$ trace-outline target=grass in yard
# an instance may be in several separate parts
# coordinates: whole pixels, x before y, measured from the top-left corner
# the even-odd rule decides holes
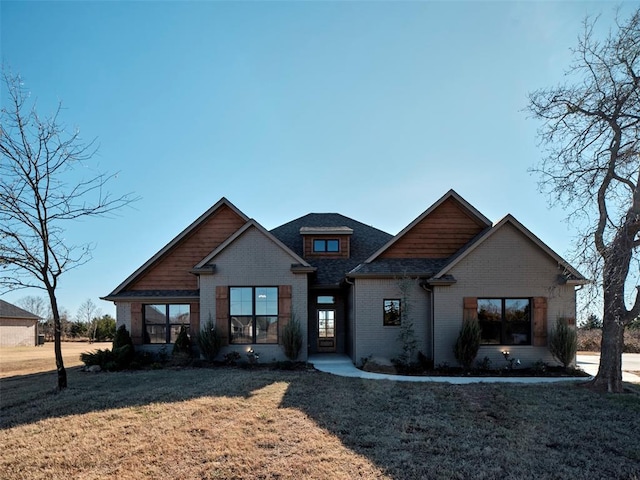
[[[616,396],[596,394],[575,384],[531,385],[481,384],[462,386],[434,383],[421,384],[336,377],[313,371],[244,370],[237,368],[161,370],[90,374],[73,367],[69,372],[69,389],[56,394],[46,374],[1,379],[0,471],[6,479],[130,478],[239,479],[414,478],[536,478],[640,478],[640,450],[636,441],[640,436],[640,398],[634,393]]]
[[[54,351],[54,343],[48,342],[43,345],[36,347],[32,346],[28,347],[0,347],[0,378],[4,378],[16,375],[23,375],[50,371],[56,369]],[[61,349],[65,368],[82,365],[79,357],[81,353],[93,351],[106,348],[111,349],[112,342],[96,343],[91,344],[84,342],[62,342]]]

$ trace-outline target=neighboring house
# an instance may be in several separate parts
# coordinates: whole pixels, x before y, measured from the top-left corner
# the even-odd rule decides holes
[[[27,311],[0,299],[0,346],[4,347],[11,346],[37,346],[37,328],[39,317]]]
[[[118,326],[125,324],[137,345],[164,345],[173,343],[182,324],[193,334],[210,318],[223,338],[223,354],[233,350],[243,353],[253,347],[263,361],[285,359],[281,344],[283,327],[294,317],[300,322],[305,340],[300,360],[313,353],[334,352],[348,354],[357,365],[368,356],[393,358],[401,355],[400,325],[403,312],[412,322],[417,349],[436,364],[456,365],[452,350],[464,318],[478,318],[484,334],[478,358],[489,357],[495,365],[504,361],[501,351],[508,350],[523,363],[553,362],[546,340],[558,317],[575,323],[575,288],[588,282],[583,276],[509,214],[495,225],[455,192],[451,190],[395,236],[338,214],[309,214],[268,231],[223,198],[126,279],[104,299],[116,302]]]

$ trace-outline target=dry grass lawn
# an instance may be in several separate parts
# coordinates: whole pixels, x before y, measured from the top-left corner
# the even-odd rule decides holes
[[[45,372],[55,369],[54,343],[48,342],[43,345],[36,347],[0,347],[0,378],[10,377],[16,375],[22,375]],[[111,342],[89,344],[82,342],[63,342],[61,346],[65,367],[74,367],[82,364],[79,358],[81,353],[93,351],[100,349],[111,348]]]
[[[636,392],[617,396],[596,394],[573,383],[534,386],[494,384],[459,386],[435,383],[422,384],[343,378],[313,371],[246,370],[239,368],[199,369],[177,369],[91,374],[70,368],[68,390],[56,394],[54,373],[14,376],[1,380],[0,437],[0,471],[5,479],[162,479],[347,479],[368,478],[517,479],[598,478],[640,479],[640,421],[640,398]]]

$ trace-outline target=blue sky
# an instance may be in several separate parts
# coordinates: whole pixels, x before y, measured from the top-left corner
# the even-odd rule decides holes
[[[568,258],[575,232],[565,221],[566,211],[548,208],[546,196],[537,191],[538,177],[527,172],[543,156],[535,137],[539,124],[524,113],[528,92],[561,83],[585,15],[601,14],[600,27],[605,32],[613,23],[615,2],[213,2],[124,2],[1,1],[0,8],[2,62],[20,74],[43,114],[52,112],[59,100],[64,104],[62,119],[69,128],[78,127],[85,141],[96,137],[100,148],[89,168],[118,173],[109,190],[116,195],[133,192],[142,199],[113,218],[92,219],[68,225],[67,236],[71,243],[95,242],[94,260],[62,276],[58,302],[74,316],[80,304],[89,297],[106,313],[116,314],[113,304],[99,300],[223,196],[268,229],[311,212],[339,212],[394,235],[452,187],[493,222],[510,212],[558,253]],[[10,303],[38,291],[21,290],[2,296]],[[638,4],[623,3],[623,17]]]

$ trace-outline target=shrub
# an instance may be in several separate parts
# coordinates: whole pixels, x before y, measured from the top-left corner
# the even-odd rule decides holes
[[[80,360],[87,366],[92,366],[97,365],[104,369],[108,363],[113,361],[113,355],[110,349],[105,349],[103,350],[99,349],[94,352],[80,353]]]
[[[601,343],[602,331],[598,329],[582,329],[582,328],[578,330],[577,335],[578,342],[577,349],[579,351],[584,351],[599,352],[601,347]]]
[[[577,350],[577,334],[574,328],[567,323],[566,319],[562,318],[558,318],[556,325],[551,334],[549,342],[549,348],[554,358],[564,365],[566,369],[573,363]]]
[[[180,329],[179,333],[174,344],[172,352],[173,355],[180,354],[184,354],[191,355],[191,341],[188,334],[187,328],[183,325]]]
[[[465,319],[460,331],[456,342],[454,346],[454,354],[457,361],[466,369],[470,368],[477,355],[479,349],[481,338],[481,331],[479,323],[476,319]]]
[[[218,355],[221,345],[221,339],[218,334],[215,326],[210,316],[208,320],[205,324],[196,337],[196,341],[201,354],[202,354],[207,361],[213,361]]]
[[[134,358],[135,354],[134,346],[130,335],[125,325],[121,325],[116,332],[112,344],[112,350],[116,358],[119,368],[127,368]]]
[[[300,324],[296,317],[292,316],[291,320],[286,325],[283,330],[283,336],[282,341],[285,355],[292,361],[296,360],[302,347],[303,339]]]
[[[232,351],[224,355],[224,361],[225,365],[231,366],[235,366],[242,356],[236,351]]]

